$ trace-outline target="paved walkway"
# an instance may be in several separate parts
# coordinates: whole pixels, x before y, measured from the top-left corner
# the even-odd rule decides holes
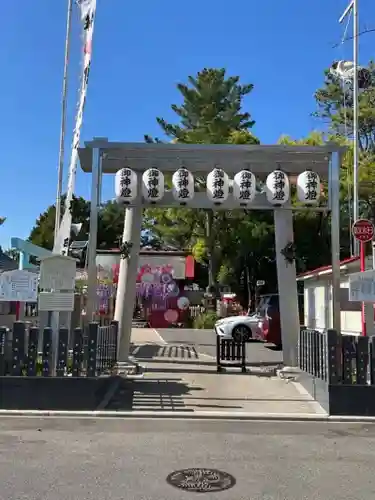
[[[144,379],[136,383],[133,398],[132,409],[139,411],[218,411],[239,412],[309,414],[324,413],[321,408],[299,384],[282,380],[274,375],[274,370],[253,366],[247,374],[234,371],[217,374],[215,358],[198,352],[199,346],[189,345],[167,344],[157,331],[150,329],[133,329],[132,339],[134,355],[146,369]]]

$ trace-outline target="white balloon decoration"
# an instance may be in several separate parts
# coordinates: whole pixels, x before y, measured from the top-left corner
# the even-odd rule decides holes
[[[318,174],[310,170],[307,170],[299,175],[297,179],[297,194],[298,200],[302,202],[307,205],[313,205],[319,202],[321,186],[320,183],[320,178]]]
[[[164,174],[159,170],[155,168],[150,168],[143,173],[142,180],[142,193],[145,200],[151,203],[154,203],[159,201],[163,198],[164,194]]]
[[[229,179],[227,174],[221,168],[216,168],[207,175],[206,187],[207,185],[207,194],[208,198],[216,204],[220,204],[226,201],[229,195]]]
[[[129,168],[123,168],[116,172],[115,177],[115,190],[116,200],[120,203],[127,204],[135,200],[137,196],[137,174]]]
[[[180,310],[184,310],[188,309],[189,305],[190,305],[190,301],[189,300],[186,296],[181,296],[183,297],[179,297],[177,301],[177,305]]]
[[[254,200],[256,193],[256,179],[254,174],[249,170],[242,170],[235,175],[233,181],[233,195],[235,199],[239,201],[241,205],[246,205]]]
[[[266,185],[265,189],[268,202],[274,205],[283,205],[289,200],[290,190],[289,177],[281,170],[275,170],[268,175],[266,181]]]
[[[194,178],[191,172],[184,168],[180,168],[173,174],[172,178],[173,194],[174,198],[178,201],[183,205],[194,198]]]

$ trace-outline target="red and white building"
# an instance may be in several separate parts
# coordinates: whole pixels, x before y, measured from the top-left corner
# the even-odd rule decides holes
[[[309,328],[321,330],[332,328],[332,266],[326,266],[300,274],[296,280],[304,284],[304,325]],[[349,302],[349,274],[360,272],[360,261],[359,257],[351,257],[340,262],[341,279],[340,296],[341,324],[342,334],[360,335],[362,330],[362,307],[360,302]],[[372,258],[369,257],[366,262],[366,269],[372,269]]]

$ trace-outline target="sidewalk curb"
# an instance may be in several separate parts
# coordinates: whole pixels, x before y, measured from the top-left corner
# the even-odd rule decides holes
[[[80,418],[87,419],[91,418],[110,419],[148,419],[209,420],[259,421],[278,421],[301,422],[325,422],[368,423],[375,422],[375,417],[357,416],[331,416],[324,414],[298,414],[278,413],[212,412],[175,412],[167,411],[163,412],[145,411],[65,411],[53,410],[49,411],[45,410],[0,410],[0,417],[21,417],[38,418],[42,417],[63,418]]]

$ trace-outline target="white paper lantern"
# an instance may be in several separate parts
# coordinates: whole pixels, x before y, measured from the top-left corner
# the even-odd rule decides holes
[[[134,201],[137,196],[137,174],[129,168],[124,168],[116,172],[115,179],[115,190],[116,200],[120,203],[124,204],[128,204],[133,201]]]
[[[239,201],[242,206],[246,205],[250,203],[254,200],[256,193],[256,179],[254,174],[249,170],[242,170],[235,175],[233,181],[233,195],[235,199]]]
[[[184,168],[180,168],[174,173],[172,177],[173,195],[176,200],[180,202],[180,204],[185,204],[189,201],[193,199],[194,195],[194,178],[191,172]]]
[[[221,168],[216,168],[208,174],[206,183],[207,189],[207,195],[209,199],[218,205],[226,201],[229,195],[229,179],[227,174]]]
[[[151,203],[154,203],[159,201],[163,198],[164,194],[164,177],[163,173],[159,170],[155,168],[150,168],[143,173],[142,180],[142,193],[145,200]]]
[[[302,202],[307,205],[313,205],[319,202],[321,188],[320,179],[319,175],[311,170],[308,170],[303,172],[298,176],[297,181],[297,194],[298,200]]]
[[[290,190],[289,178],[283,171],[279,170],[275,170],[268,175],[266,181],[266,187],[265,189],[268,202],[274,205],[283,205],[289,200]]]

